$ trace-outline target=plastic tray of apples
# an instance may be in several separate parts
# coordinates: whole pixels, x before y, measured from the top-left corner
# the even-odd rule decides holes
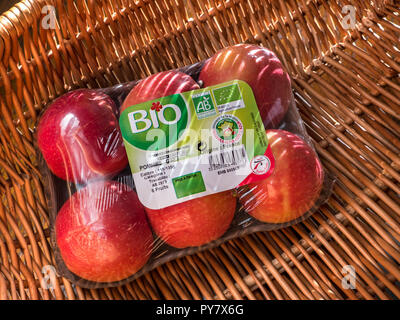
[[[213,247],[225,241],[254,232],[278,229],[295,224],[309,217],[329,196],[334,180],[323,168],[308,136],[294,102],[289,76],[274,53],[264,48],[253,45],[241,44],[223,49],[207,60],[180,69],[161,72],[141,80],[101,89],[79,89],[68,93],[51,102],[41,114],[36,131],[36,146],[50,213],[51,243],[55,253],[58,273],[81,287],[92,288],[117,286],[130,281],[167,261]],[[136,139],[140,134],[139,121],[147,128],[171,124],[172,120],[167,119],[167,108],[182,113],[170,104],[153,102],[147,113],[136,109],[162,97],[177,96],[185,92],[196,92],[190,97],[206,99],[203,89],[234,81],[242,81],[250,87],[256,108],[254,125],[260,127],[268,142],[269,159],[261,154],[242,163],[253,171],[240,183],[233,182],[238,176],[224,175],[231,163],[219,165],[215,172],[223,173],[223,180],[212,176],[202,184],[197,174],[184,175],[178,179],[180,196],[175,199],[161,187],[157,197],[142,183],[145,170],[134,172],[130,169],[137,159],[135,150],[127,152],[127,137],[123,135],[120,124],[136,113],[143,117],[132,121],[137,125],[130,133]],[[226,141],[240,141],[234,136],[240,129],[240,117],[250,115],[246,108],[233,102],[205,112],[206,116],[197,114],[197,119],[219,117],[220,144],[227,148]],[[177,172],[169,171],[159,182],[167,184]],[[177,160],[170,159],[160,166],[166,170]],[[206,142],[200,141],[196,146],[206,149]],[[196,118],[188,108],[189,120]],[[214,119],[214,133],[219,134],[216,127]],[[202,100],[200,105],[204,108],[206,100]],[[252,127],[247,120],[246,128]]]

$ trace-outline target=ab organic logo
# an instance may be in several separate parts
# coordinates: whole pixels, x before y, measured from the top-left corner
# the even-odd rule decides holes
[[[216,110],[214,105],[213,100],[209,91],[205,91],[207,92],[203,92],[196,94],[193,95],[192,98],[197,116],[200,119],[215,115],[216,114]]]

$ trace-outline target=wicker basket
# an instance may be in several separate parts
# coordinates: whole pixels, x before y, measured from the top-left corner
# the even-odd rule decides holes
[[[0,17],[0,171],[0,299],[325,299],[400,299],[400,120],[400,53],[399,49],[400,25],[400,1],[300,0],[139,0],[24,0]],[[297,226],[273,232],[264,232],[227,242],[217,248],[170,262],[124,286],[110,289],[89,290],[76,287],[54,273],[54,256],[49,245],[48,213],[33,148],[33,134],[38,114],[47,102],[66,91],[80,87],[100,87],[141,78],[155,72],[187,65],[211,56],[217,49],[240,42],[256,43],[275,50],[292,76],[297,103],[324,166],[338,178],[332,198],[314,216]],[[52,16],[52,8],[44,5],[54,5],[56,16]]]

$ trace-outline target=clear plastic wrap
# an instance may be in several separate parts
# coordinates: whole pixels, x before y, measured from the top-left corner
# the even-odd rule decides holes
[[[253,45],[237,45],[222,50],[209,59],[180,69],[163,72],[141,80],[101,89],[81,89],[70,92],[50,103],[40,117],[36,132],[36,144],[50,212],[52,246],[55,252],[58,273],[80,286],[88,288],[112,287],[128,282],[170,260],[216,246],[227,240],[254,232],[280,229],[297,223],[309,217],[329,197],[334,179],[323,169],[295,105],[288,75],[273,52]],[[147,142],[148,134],[162,129],[167,135],[168,143],[159,137]],[[209,135],[204,138],[198,132],[209,127]],[[209,145],[216,142],[215,149]],[[180,103],[187,107],[178,107]]]

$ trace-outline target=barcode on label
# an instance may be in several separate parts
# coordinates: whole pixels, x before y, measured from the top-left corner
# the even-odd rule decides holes
[[[243,145],[239,147],[212,153],[209,156],[209,160],[210,170],[219,170],[219,169],[235,165],[243,166],[247,160],[247,154],[245,149]]]

